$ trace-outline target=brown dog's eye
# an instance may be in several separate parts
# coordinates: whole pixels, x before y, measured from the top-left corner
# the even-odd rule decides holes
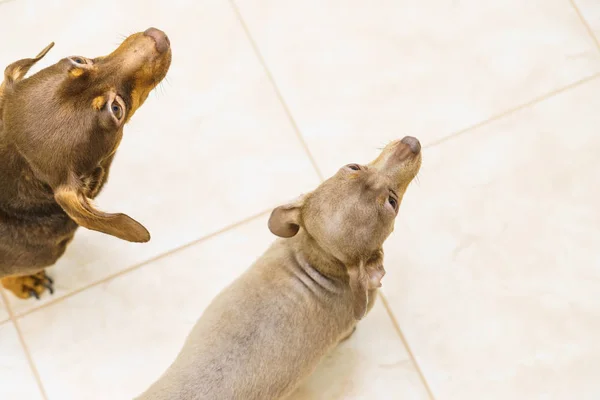
[[[108,94],[109,100],[105,109],[109,111],[115,121],[119,124],[123,121],[125,116],[126,110],[126,106],[121,96],[117,94],[111,93]]]
[[[355,164],[348,164],[350,165],[346,166],[352,170],[358,171],[362,169],[361,168],[359,165]]]
[[[74,56],[69,58],[72,63],[76,65],[82,65],[80,66],[90,65],[94,63],[90,60],[86,58],[78,56]]]
[[[111,111],[114,116],[120,121],[123,116],[123,109],[119,103],[118,102],[114,102],[111,106]]]

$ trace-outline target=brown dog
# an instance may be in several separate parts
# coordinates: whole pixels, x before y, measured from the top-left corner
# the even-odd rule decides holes
[[[377,289],[384,274],[382,245],[393,229],[399,206],[406,189],[421,167],[420,141],[410,136],[387,146],[376,160],[365,166],[350,164],[310,193],[290,204],[276,208],[270,217],[269,228],[276,235],[286,239],[278,239],[255,264],[213,300],[193,329],[177,359],[156,383],[138,399],[143,400],[227,400],[231,399],[260,400],[280,399],[290,394],[305,377],[310,374],[329,350],[352,333],[356,324],[373,306]]]
[[[150,238],[148,231],[140,224],[126,215],[105,213],[95,208],[91,201],[101,190],[107,179],[110,166],[123,134],[123,126],[144,102],[152,89],[165,77],[171,62],[170,41],[162,31],[151,28],[130,36],[110,55],[93,59],[76,56],[66,58],[28,78],[23,79],[29,69],[53,47],[52,43],[36,57],[17,61],[7,67],[0,89],[0,277],[4,286],[20,298],[37,297],[46,288],[51,289],[52,282],[42,270],[54,264],[64,252],[79,225],[133,242],[147,242]]]

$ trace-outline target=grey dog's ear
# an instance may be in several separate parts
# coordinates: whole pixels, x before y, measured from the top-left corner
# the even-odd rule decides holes
[[[365,315],[367,311],[369,299],[368,297],[369,291],[381,287],[381,280],[385,274],[385,270],[383,266],[383,252],[380,248],[367,262],[361,262],[356,266],[348,268],[349,282],[353,298],[353,308],[354,316],[357,320],[361,320]]]
[[[289,238],[295,236],[299,231],[301,223],[301,210],[304,203],[305,196],[303,195],[294,201],[288,204],[280,206],[274,209],[269,219],[268,224],[269,230],[276,235],[283,238]]]
[[[376,252],[375,252],[365,265],[365,269],[367,276],[369,280],[368,285],[368,290],[376,289],[382,286],[381,282],[386,272],[383,265],[384,254],[382,249],[380,249]]]

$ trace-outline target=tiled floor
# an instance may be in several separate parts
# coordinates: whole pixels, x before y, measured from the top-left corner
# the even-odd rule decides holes
[[[140,246],[82,229],[62,260],[51,270],[58,292],[39,301],[19,301],[6,292],[0,300],[0,399],[129,399],[143,390],[170,364],[195,320],[216,293],[245,269],[274,240],[265,225],[271,207],[310,189],[344,163],[368,161],[386,141],[410,134],[422,139],[425,157],[419,180],[406,194],[395,232],[386,245],[385,295],[352,338],[328,357],[312,378],[293,396],[293,400],[390,399],[522,400],[526,399],[600,399],[600,158],[600,2],[593,0],[370,0],[259,0],[83,1],[0,0],[0,36],[19,39],[2,41],[0,66],[34,55],[50,41],[58,43],[41,66],[73,54],[96,56],[110,51],[123,35],[155,25],[169,33],[175,55],[168,82],[152,96],[129,124],[108,184],[97,203],[106,210],[127,212],[150,228],[153,240]]]

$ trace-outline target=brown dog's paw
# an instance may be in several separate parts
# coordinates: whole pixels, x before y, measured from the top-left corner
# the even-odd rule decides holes
[[[7,277],[2,279],[1,282],[5,289],[10,291],[20,298],[25,299],[32,297],[34,297],[39,300],[42,293],[47,290],[52,294],[54,293],[53,280],[47,275],[45,271],[40,272],[32,275],[24,276]]]

